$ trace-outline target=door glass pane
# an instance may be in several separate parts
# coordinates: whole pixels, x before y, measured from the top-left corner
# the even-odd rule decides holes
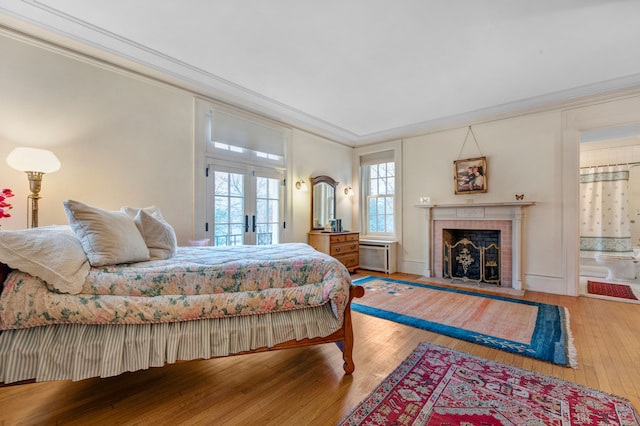
[[[268,218],[267,213],[267,204],[266,200],[262,199],[257,199],[256,202],[256,212],[257,222],[260,223],[264,223],[268,221],[267,218]]]
[[[256,196],[259,198],[267,198],[268,192],[268,184],[267,179],[261,178],[257,178],[256,183]]]
[[[244,239],[244,175],[239,173],[233,173],[221,171],[214,171],[214,232],[213,245],[218,246],[243,245]]]
[[[275,200],[271,199],[268,203],[268,221],[272,223],[278,223],[279,221],[278,213],[279,209],[279,200]]]
[[[229,219],[229,211],[228,206],[229,202],[229,198],[224,196],[215,196],[215,223],[228,223]]]
[[[275,244],[279,243],[280,203],[280,180],[271,178],[261,177],[256,177],[256,218],[257,222],[256,237],[256,244],[260,245],[269,244]]]
[[[228,173],[229,179],[229,189],[228,193],[232,196],[240,197],[244,197],[244,175],[236,173]]]

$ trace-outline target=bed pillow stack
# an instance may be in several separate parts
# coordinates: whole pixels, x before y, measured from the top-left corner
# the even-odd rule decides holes
[[[90,206],[74,200],[68,200],[63,203],[70,224],[61,226],[56,225],[13,231],[0,231],[0,263],[39,278],[52,290],[63,293],[78,294],[82,289],[91,266],[101,266],[172,258],[177,252],[177,241],[175,231],[163,218],[158,207],[136,208],[124,207],[119,211],[110,211]]]
[[[142,236],[135,224],[127,214],[121,211],[110,211],[90,206],[74,200],[68,200],[63,203],[71,227],[80,241],[91,265],[98,266],[145,261],[150,260],[150,253]]]
[[[71,226],[79,239],[92,266],[99,266],[123,263],[130,263],[142,261],[167,259],[173,257],[177,251],[177,238],[174,230],[164,219],[159,209],[154,206],[143,208],[123,207],[118,211],[110,211],[94,207],[72,200],[64,201],[65,210]]]
[[[133,221],[141,234],[150,253],[150,260],[158,260],[171,258],[177,253],[177,240],[175,232],[169,223],[164,220],[159,209],[154,206],[143,208],[134,208],[126,206],[120,210],[127,214]]]

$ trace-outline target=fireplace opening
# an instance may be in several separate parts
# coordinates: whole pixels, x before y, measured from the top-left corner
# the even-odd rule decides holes
[[[450,229],[442,229],[443,251],[443,278],[458,279],[480,283],[487,283],[500,285],[501,276],[501,259],[500,248],[501,230],[494,230]]]

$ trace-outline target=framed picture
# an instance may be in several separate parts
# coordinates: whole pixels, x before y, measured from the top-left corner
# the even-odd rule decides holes
[[[454,161],[454,176],[455,194],[483,193],[487,192],[487,164],[486,157],[474,158]]]

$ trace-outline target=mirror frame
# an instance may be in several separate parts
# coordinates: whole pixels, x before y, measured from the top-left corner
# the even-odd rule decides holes
[[[339,182],[328,176],[324,175],[319,176],[310,178],[311,186],[311,198],[310,196],[311,201],[310,222],[311,230],[320,230],[324,229],[324,224],[320,227],[314,227],[313,219],[314,205],[314,188],[316,184],[324,183],[328,185],[333,188],[334,192],[333,215],[334,219],[336,216],[336,199],[335,201],[336,193],[336,189]]]

